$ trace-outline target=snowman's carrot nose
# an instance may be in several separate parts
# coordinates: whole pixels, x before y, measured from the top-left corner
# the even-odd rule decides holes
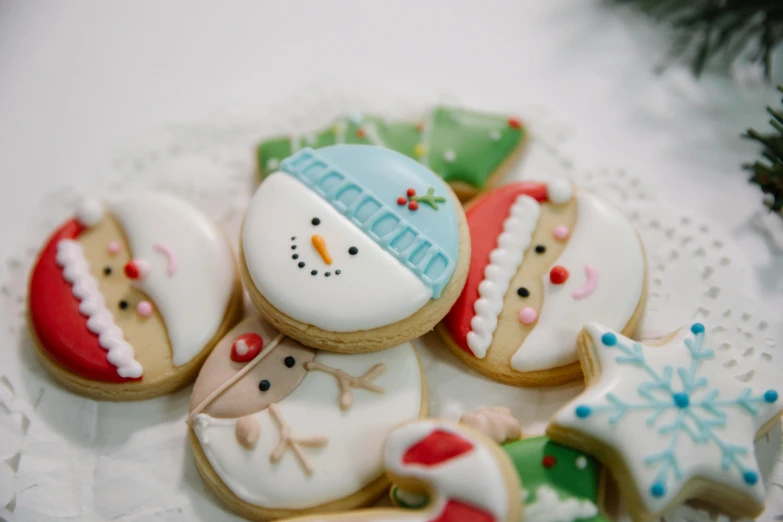
[[[311,238],[312,243],[317,252],[319,253],[323,260],[327,265],[331,265],[332,259],[328,251],[324,238],[318,234],[314,234]]]

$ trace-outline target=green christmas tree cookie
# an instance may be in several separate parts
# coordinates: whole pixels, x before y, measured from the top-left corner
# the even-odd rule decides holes
[[[502,178],[520,152],[527,135],[526,130],[518,119],[452,107],[437,107],[420,122],[391,121],[368,115],[352,114],[340,119],[326,129],[305,135],[278,137],[263,141],[257,148],[258,168],[262,178],[276,171],[281,161],[304,147],[318,148],[341,143],[354,144],[369,144],[391,148],[426,165],[448,182],[463,201]]]
[[[510,441],[502,446],[514,464],[523,486],[524,510],[524,522],[606,522],[607,520],[600,512],[598,506],[598,487],[600,476],[600,465],[592,458],[578,451],[559,445],[545,436]],[[421,495],[410,494],[395,487],[392,490],[392,499],[398,505],[409,508],[419,508],[427,504],[427,498]]]

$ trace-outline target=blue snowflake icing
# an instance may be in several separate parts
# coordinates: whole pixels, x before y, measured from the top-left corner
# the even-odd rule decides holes
[[[679,437],[689,437],[695,444],[715,444],[721,451],[721,470],[726,471],[733,469],[738,471],[747,485],[754,486],[759,479],[752,453],[750,448],[729,443],[721,438],[721,430],[726,427],[726,408],[742,408],[748,415],[755,416],[760,413],[759,405],[776,402],[778,398],[778,391],[770,390],[755,396],[750,388],[745,388],[738,396],[728,399],[719,398],[720,388],[711,386],[708,377],[699,375],[701,363],[713,357],[715,351],[704,347],[704,326],[698,322],[691,326],[692,338],[685,339],[684,343],[691,355],[690,367],[665,365],[661,374],[646,362],[643,344],[636,342],[624,343],[612,332],[603,333],[601,340],[606,349],[620,352],[615,359],[616,363],[636,366],[644,370],[651,378],[638,386],[636,399],[621,398],[611,393],[606,395],[607,404],[594,406],[582,404],[575,408],[576,417],[582,419],[608,413],[610,424],[617,424],[631,411],[650,412],[645,421],[648,427],[657,429],[658,433],[669,437],[669,444],[664,450],[647,456],[643,461],[645,465],[657,468],[656,476],[649,488],[649,494],[658,499],[668,494],[667,485],[671,477],[681,481],[684,476],[677,454]],[[665,423],[658,423],[664,414],[673,412],[674,421]],[[749,457],[751,469],[743,464],[741,457]],[[693,392],[698,390],[700,398],[694,400]]]

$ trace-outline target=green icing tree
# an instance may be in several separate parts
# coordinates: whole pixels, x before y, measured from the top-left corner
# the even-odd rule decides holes
[[[763,134],[753,129],[748,129],[743,137],[760,143],[763,147],[761,153],[764,159],[742,166],[751,173],[750,182],[759,185],[764,194],[768,195],[769,199],[767,203],[771,210],[779,212],[783,209],[783,113],[768,106],[767,110],[771,117],[770,123],[773,128],[773,132]],[[783,86],[779,86],[778,90],[783,93]]]
[[[371,144],[391,148],[426,165],[448,182],[464,184],[475,189],[482,189],[493,174],[519,149],[526,137],[526,131],[517,119],[462,109],[446,107],[436,107],[422,122],[391,121],[369,115],[350,115],[340,119],[329,127],[318,132],[302,135],[270,138],[259,144],[257,150],[257,161],[262,178],[277,170],[281,161],[304,147],[318,148],[336,144]]]

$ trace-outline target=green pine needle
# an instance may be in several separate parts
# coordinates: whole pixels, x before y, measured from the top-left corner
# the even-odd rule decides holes
[[[775,132],[763,134],[753,129],[749,129],[741,136],[761,144],[763,160],[758,160],[753,163],[743,165],[744,169],[752,172],[749,181],[760,186],[763,192],[770,199],[766,202],[772,211],[781,212],[783,208],[783,113],[768,106],[767,111],[771,116],[770,123]],[[778,91],[783,92],[783,86],[778,86]]]

